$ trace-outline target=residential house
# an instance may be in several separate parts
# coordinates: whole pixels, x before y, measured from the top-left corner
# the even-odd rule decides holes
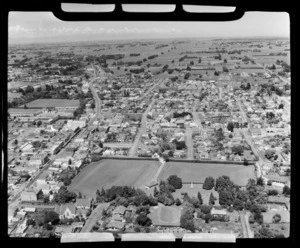
[[[222,216],[223,217],[227,216],[227,211],[224,209],[220,210],[213,208],[211,210],[211,215],[214,217],[218,217]]]
[[[76,215],[76,209],[75,205],[71,204],[66,204],[62,205],[59,205],[55,207],[55,212],[59,214],[59,218],[61,219],[65,219],[65,218],[69,219],[70,218],[74,218]]]

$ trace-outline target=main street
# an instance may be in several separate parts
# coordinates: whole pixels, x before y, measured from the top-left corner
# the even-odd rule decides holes
[[[141,135],[146,133],[147,113],[148,114],[155,102],[155,100],[153,97],[152,101],[144,112],[142,116],[141,122],[141,126],[138,131],[136,135],[135,139],[131,148],[129,151],[128,156],[134,156],[135,153],[137,149]],[[160,84],[161,84],[162,80],[159,80],[159,81],[146,91],[142,97],[144,97],[147,95]]]

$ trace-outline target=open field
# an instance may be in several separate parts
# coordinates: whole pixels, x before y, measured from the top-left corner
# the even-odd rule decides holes
[[[238,185],[243,186],[247,184],[249,178],[254,178],[254,166],[247,166],[231,164],[224,164],[202,163],[176,162],[167,162],[164,168],[158,178],[158,181],[162,179],[163,180],[167,179],[171,175],[176,175],[181,178],[183,182],[199,182],[203,183],[206,177],[211,176],[216,179],[217,177],[225,175],[229,177],[234,183]]]
[[[157,161],[129,160],[112,160],[104,160],[97,162],[92,163],[79,173],[72,183],[69,187],[76,193],[80,192],[88,197],[95,197],[95,193],[97,189],[105,188],[109,188],[113,186],[126,186],[143,187],[152,178],[159,167],[159,163]]]
[[[181,211],[180,209],[175,207],[165,206],[161,204],[159,204],[158,207],[152,209],[152,211],[149,215],[149,217],[152,221],[154,225],[167,226],[180,226],[180,221]]]
[[[58,99],[57,99],[38,99],[26,104],[28,108],[38,108],[55,107],[79,107],[79,100]],[[21,105],[20,107],[22,107]]]

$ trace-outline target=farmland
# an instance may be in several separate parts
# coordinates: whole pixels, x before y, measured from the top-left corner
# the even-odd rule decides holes
[[[101,189],[102,187],[106,189],[115,186],[128,186],[141,187],[147,183],[154,175],[160,164],[156,161],[145,161],[137,160],[139,161],[129,160],[103,160],[99,162],[95,162],[91,164],[82,171],[80,173],[73,181],[70,187],[76,193],[80,192],[88,197],[94,197],[97,189]]]
[[[168,162],[165,166],[158,178],[163,180],[167,179],[171,175],[176,175],[181,178],[183,182],[199,182],[203,183],[206,177],[211,176],[215,178],[225,175],[230,177],[233,182],[238,185],[243,186],[247,184],[249,178],[254,178],[254,166],[247,166],[231,164],[224,164],[202,163],[175,162]]]

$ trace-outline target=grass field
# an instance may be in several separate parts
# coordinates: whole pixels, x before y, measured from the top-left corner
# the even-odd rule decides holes
[[[149,217],[152,221],[154,225],[167,226],[179,226],[180,224],[181,209],[175,207],[165,206],[163,204],[159,204],[158,207],[154,208],[152,208],[152,212],[149,215]]]
[[[97,189],[105,188],[109,188],[113,186],[126,186],[143,187],[148,181],[152,179],[156,172],[159,167],[159,163],[157,161],[135,160],[112,160],[103,160],[102,161],[93,163],[88,166],[82,171],[80,172],[69,187],[71,189],[76,193],[80,192],[87,197],[95,197],[95,193]]]
[[[181,178],[183,182],[199,182],[203,183],[206,177],[211,176],[216,179],[217,177],[225,175],[230,177],[233,182],[238,185],[243,186],[247,184],[249,178],[254,178],[254,166],[247,166],[231,164],[224,164],[202,163],[175,162],[167,162],[161,173],[158,178],[158,180],[163,180],[167,179],[171,175],[176,175]]]

